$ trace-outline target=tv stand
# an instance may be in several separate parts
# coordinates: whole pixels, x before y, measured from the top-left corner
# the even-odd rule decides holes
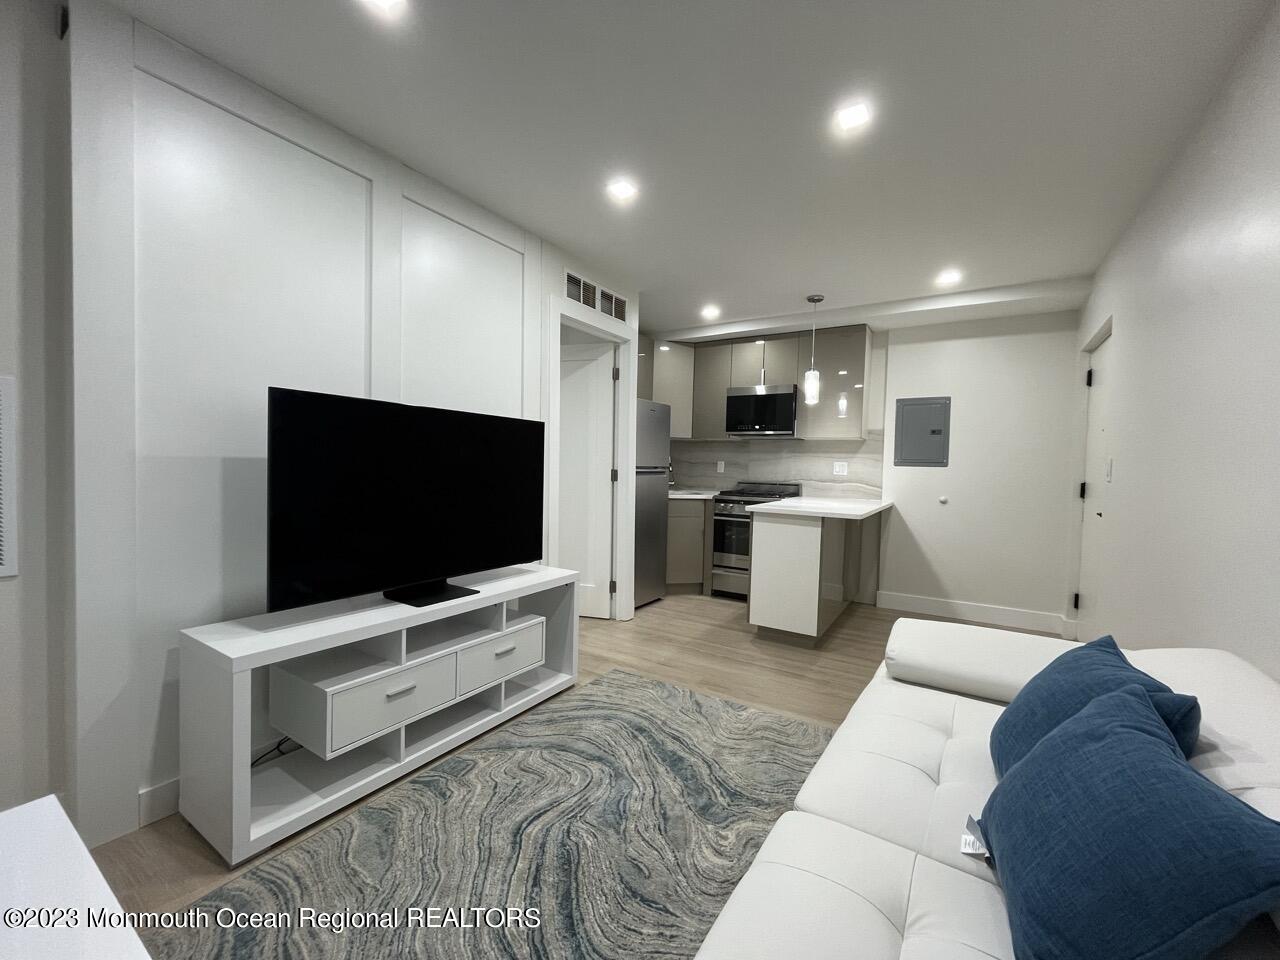
[[[462,594],[418,608],[370,595],[183,630],[180,664],[180,812],[231,865],[241,862],[576,683],[578,640],[575,572],[541,565],[521,565],[458,578]],[[302,747],[256,765],[251,762],[287,735]]]
[[[450,583],[444,578],[417,583],[384,591],[383,596],[388,600],[420,608],[433,605],[444,601],[478,594],[477,590]]]

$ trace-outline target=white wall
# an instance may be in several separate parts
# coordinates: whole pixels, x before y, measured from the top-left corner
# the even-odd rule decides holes
[[[265,609],[265,403],[267,386],[280,385],[541,419],[546,362],[541,240],[95,0],[74,0],[71,61],[76,364],[76,599],[71,792],[77,826],[95,844],[176,810],[178,631],[182,628]],[[265,736],[261,684],[257,684],[255,729]]]
[[[0,0],[0,203],[0,375],[16,376],[19,390],[18,503],[19,576],[0,580],[0,749],[0,810],[61,788],[64,776],[61,620],[54,612],[62,606],[59,510],[63,508],[66,446],[64,390],[66,270],[67,156],[67,53],[58,36],[58,3],[41,0]],[[48,548],[49,532],[56,534],[52,551]]]
[[[1083,384],[1078,378],[1077,315],[1073,312],[892,330],[888,333],[885,402],[884,498],[894,501],[883,535],[879,605],[902,610],[951,616],[1026,629],[1062,631],[1076,572],[1072,567],[1079,537],[1079,437]],[[949,467],[894,467],[896,401],[901,397],[951,396]]]
[[[1210,109],[1200,129],[1100,269],[1081,327],[1081,344],[1110,316],[1114,321],[1109,356],[1114,467],[1102,555],[1093,575],[1104,588],[1090,617],[1090,631],[1113,632],[1122,644],[1134,646],[1208,646],[1228,648],[1280,678],[1280,616],[1276,606],[1280,570],[1280,312],[1280,12],[1277,8]]]

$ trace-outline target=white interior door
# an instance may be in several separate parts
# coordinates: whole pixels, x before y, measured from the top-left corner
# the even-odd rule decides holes
[[[612,573],[613,536],[613,484],[609,475],[614,463],[614,345],[598,341],[587,343],[561,343],[560,419],[560,484],[558,565],[579,571],[578,600],[580,615],[603,618],[611,617],[610,581]]]
[[[1083,502],[1083,518],[1079,585],[1080,605],[1078,616],[1078,638],[1084,641],[1092,640],[1108,630],[1099,617],[1104,588],[1104,578],[1101,571],[1106,539],[1107,503],[1114,468],[1109,431],[1111,427],[1108,408],[1109,384],[1107,357],[1110,341],[1109,337],[1097,347],[1091,356],[1092,383],[1088,391],[1088,403],[1085,472],[1086,495]]]

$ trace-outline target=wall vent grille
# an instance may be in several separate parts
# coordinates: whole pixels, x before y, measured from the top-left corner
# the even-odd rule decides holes
[[[17,484],[16,409],[17,399],[16,380],[12,377],[0,377],[0,577],[10,577],[18,575],[18,563],[16,533],[17,515],[16,490]]]
[[[566,297],[594,309],[597,304],[597,289],[595,285],[570,273],[566,277]]]

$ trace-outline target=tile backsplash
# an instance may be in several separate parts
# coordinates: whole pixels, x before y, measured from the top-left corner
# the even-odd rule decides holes
[[[726,489],[740,482],[767,482],[800,481],[807,496],[839,495],[879,498],[882,486],[883,435],[877,434],[862,440],[737,440],[725,441],[673,440],[670,447],[676,486],[697,489]],[[833,476],[834,461],[847,461],[848,476]],[[716,461],[725,461],[724,473],[716,473]]]

